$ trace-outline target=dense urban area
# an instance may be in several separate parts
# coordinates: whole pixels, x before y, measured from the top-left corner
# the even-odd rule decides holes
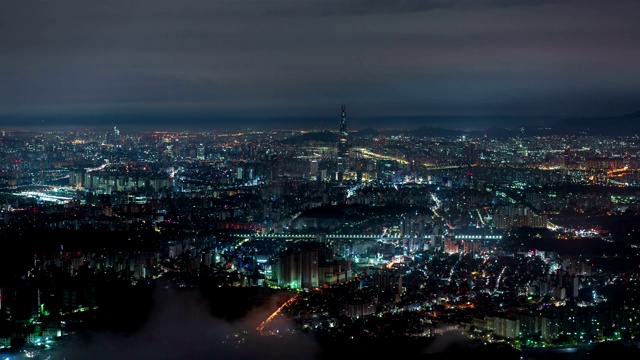
[[[0,132],[0,234],[2,245],[0,284],[0,353],[3,359],[51,356],[84,333],[99,331],[134,333],[145,326],[161,293],[196,293],[206,299],[211,316],[242,324],[207,340],[240,350],[265,339],[308,338],[335,350],[358,344],[358,351],[374,355],[384,346],[420,353],[437,339],[454,336],[458,343],[477,344],[476,355],[485,348],[527,358],[546,351],[606,353],[605,344],[617,344],[637,357],[640,328],[640,220],[640,137],[530,132],[525,128],[464,133],[440,129],[394,130],[348,130],[344,107],[334,130],[156,131],[121,130],[116,127],[66,130],[7,130]],[[241,321],[254,307],[263,311],[249,321]]]

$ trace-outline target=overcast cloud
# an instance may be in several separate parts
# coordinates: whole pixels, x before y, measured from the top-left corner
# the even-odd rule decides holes
[[[392,115],[522,115],[583,116],[616,115],[640,109],[640,20],[640,2],[631,0],[601,1],[590,0],[544,1],[445,1],[283,0],[277,1],[115,0],[47,1],[3,0],[0,15],[0,125],[3,118],[44,115],[200,113],[210,116],[334,116],[343,102],[359,116]]]

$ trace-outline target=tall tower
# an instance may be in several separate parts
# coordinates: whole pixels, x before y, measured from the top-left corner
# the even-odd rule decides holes
[[[347,129],[346,109],[345,105],[342,105],[341,112],[341,119],[340,123],[338,143],[337,148],[337,152],[339,159],[343,159],[346,160],[349,156],[349,137]]]

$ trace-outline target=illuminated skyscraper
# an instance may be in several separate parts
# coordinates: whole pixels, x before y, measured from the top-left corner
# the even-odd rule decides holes
[[[341,112],[341,119],[339,131],[339,135],[337,149],[337,153],[339,158],[343,159],[347,159],[349,156],[349,137],[347,128],[346,109],[345,105],[342,105]]]
[[[202,143],[197,146],[197,159],[200,160],[204,160],[205,158],[205,148],[203,144]]]

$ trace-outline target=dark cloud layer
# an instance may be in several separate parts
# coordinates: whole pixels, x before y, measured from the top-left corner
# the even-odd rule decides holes
[[[640,85],[640,26],[636,14],[640,13],[640,1],[624,0],[609,2],[592,0],[522,1],[492,0],[435,1],[296,0],[263,1],[183,0],[77,0],[4,0],[0,14],[0,120],[32,116],[82,116],[86,114],[161,114],[186,112],[204,114],[213,122],[217,116],[334,116],[340,104],[345,103],[361,116],[424,115],[535,115],[576,116],[620,115],[640,108]]]

